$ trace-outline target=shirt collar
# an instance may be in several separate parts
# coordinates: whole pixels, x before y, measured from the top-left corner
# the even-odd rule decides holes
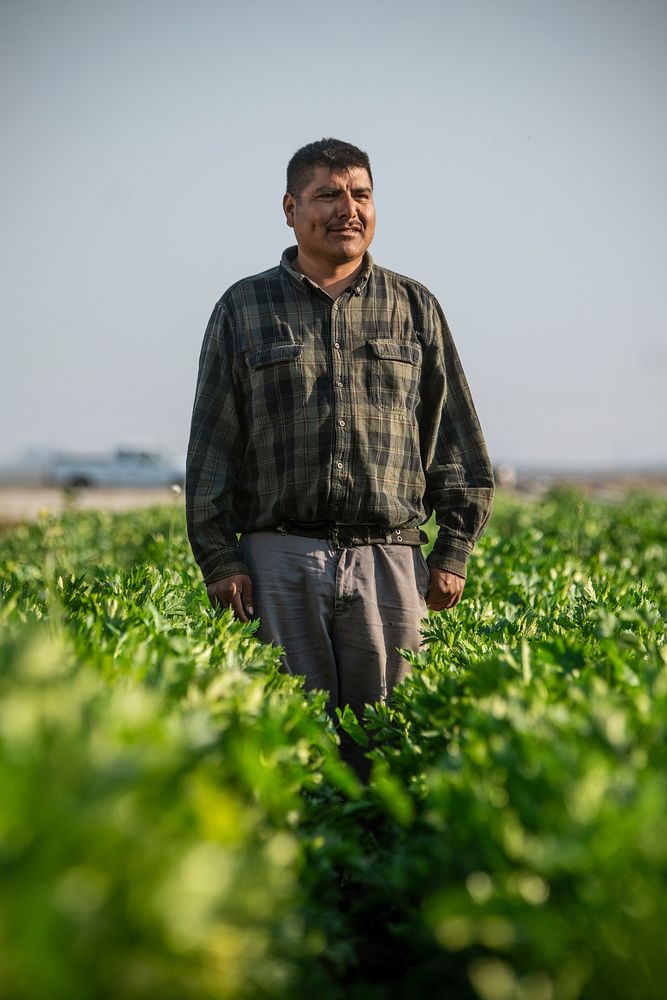
[[[284,250],[281,258],[280,265],[287,273],[294,282],[295,279],[302,288],[321,290],[318,285],[305,275],[295,269],[292,264],[298,253],[298,246],[292,246]],[[363,257],[363,266],[361,271],[355,280],[352,290],[355,294],[359,295],[367,283],[370,277],[373,265],[373,260],[368,250]]]

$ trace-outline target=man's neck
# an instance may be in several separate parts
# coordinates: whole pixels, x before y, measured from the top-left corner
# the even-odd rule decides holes
[[[364,257],[338,265],[333,264],[329,267],[324,267],[321,263],[308,259],[299,251],[297,255],[292,262],[292,267],[314,282],[333,299],[339,296],[346,288],[350,286],[361,272],[364,265]]]

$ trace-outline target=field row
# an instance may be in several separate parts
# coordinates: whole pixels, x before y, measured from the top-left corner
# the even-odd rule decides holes
[[[428,994],[459,1000],[658,1000],[667,979],[667,663],[665,639],[667,501],[650,495],[631,496],[621,505],[599,505],[563,491],[530,506],[502,498],[472,563],[465,601],[451,614],[431,615],[425,626],[425,645],[390,705],[369,706],[362,721],[345,712],[339,723],[372,754],[372,781],[364,788],[339,759],[336,729],[324,713],[324,694],[304,694],[300,680],[280,673],[277,652],[254,639],[253,630],[209,609],[185,539],[180,505],[124,513],[68,511],[0,537],[0,994],[14,1000],[128,998],[175,1000],[259,997],[408,998]]]

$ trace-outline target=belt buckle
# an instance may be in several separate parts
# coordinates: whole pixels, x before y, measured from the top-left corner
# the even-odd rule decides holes
[[[330,537],[335,548],[340,549],[346,548],[358,543],[354,531],[351,527],[345,526],[334,525],[331,531]]]

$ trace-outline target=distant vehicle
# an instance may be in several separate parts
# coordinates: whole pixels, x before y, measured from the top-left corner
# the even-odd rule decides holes
[[[45,484],[67,488],[104,487],[128,487],[147,488],[177,485],[182,487],[184,482],[184,470],[176,468],[166,456],[160,452],[125,448],[106,455],[95,455],[57,454],[53,456],[45,472]]]

